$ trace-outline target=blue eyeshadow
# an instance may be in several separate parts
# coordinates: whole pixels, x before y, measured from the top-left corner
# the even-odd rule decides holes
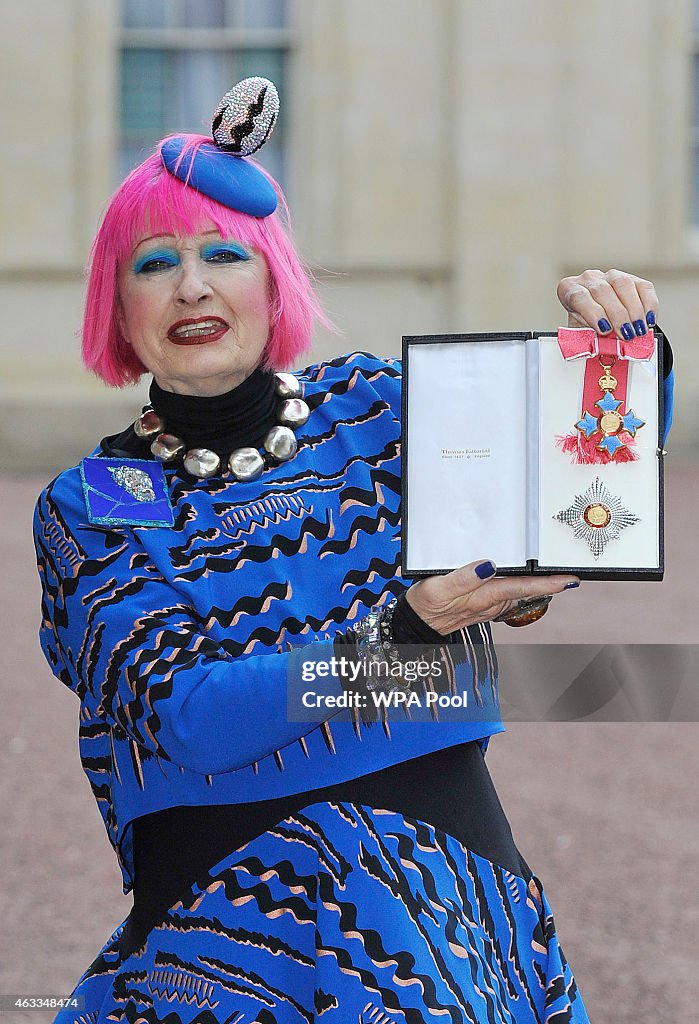
[[[204,246],[201,250],[202,259],[208,259],[220,253],[232,253],[242,260],[250,260],[250,254],[245,248],[238,243],[232,242],[216,242]]]
[[[157,249],[140,257],[135,263],[133,268],[135,273],[140,273],[147,264],[152,261],[160,261],[166,263],[171,266],[175,266],[179,264],[179,256],[176,251],[165,249]]]

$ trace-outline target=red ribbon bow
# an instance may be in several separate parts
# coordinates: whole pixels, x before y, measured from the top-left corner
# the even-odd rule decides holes
[[[558,333],[559,347],[564,359],[568,360],[581,357],[600,356],[604,358],[612,357],[642,361],[649,360],[653,356],[655,340],[653,332],[649,331],[644,335],[628,341],[617,338],[614,333],[599,336],[592,328],[559,328]]]

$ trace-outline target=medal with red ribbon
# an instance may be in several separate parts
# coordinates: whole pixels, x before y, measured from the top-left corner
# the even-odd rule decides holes
[[[633,448],[636,432],[645,424],[627,404],[629,360],[644,361],[651,358],[654,351],[655,339],[652,331],[629,341],[617,338],[614,334],[598,335],[590,328],[560,328],[558,332],[559,347],[565,361],[580,358],[586,358],[581,417],[575,424],[576,432],[556,439],[556,443],[563,451],[571,454],[573,463],[586,464],[598,464],[633,461],[638,457]]]

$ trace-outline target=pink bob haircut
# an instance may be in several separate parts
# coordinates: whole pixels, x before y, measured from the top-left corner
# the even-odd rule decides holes
[[[266,260],[273,283],[270,316],[272,327],[263,360],[264,368],[275,371],[288,368],[310,348],[314,321],[335,330],[317,300],[310,275],[291,241],[288,208],[279,185],[263,170],[276,189],[279,203],[277,212],[260,219],[231,209],[188,186],[166,170],[160,156],[160,143],[154,152],[128,175],[111,199],[92,246],[87,272],[87,288],[82,336],[83,364],[110,386],[119,387],[136,382],[147,371],[122,334],[119,321],[118,271],[143,236],[161,234],[188,235],[202,233],[211,221],[223,238],[232,238],[259,251]],[[185,152],[191,152],[212,139],[197,135],[188,135]]]

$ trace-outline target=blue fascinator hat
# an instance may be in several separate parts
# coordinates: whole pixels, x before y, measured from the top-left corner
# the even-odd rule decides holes
[[[160,153],[165,169],[181,181],[225,206],[258,218],[269,216],[277,207],[277,195],[273,185],[261,170],[246,158],[261,148],[270,136],[279,113],[279,97],[274,84],[265,78],[253,77],[241,81],[221,99],[212,119],[212,140],[192,149],[186,136],[173,136],[162,143]]]

